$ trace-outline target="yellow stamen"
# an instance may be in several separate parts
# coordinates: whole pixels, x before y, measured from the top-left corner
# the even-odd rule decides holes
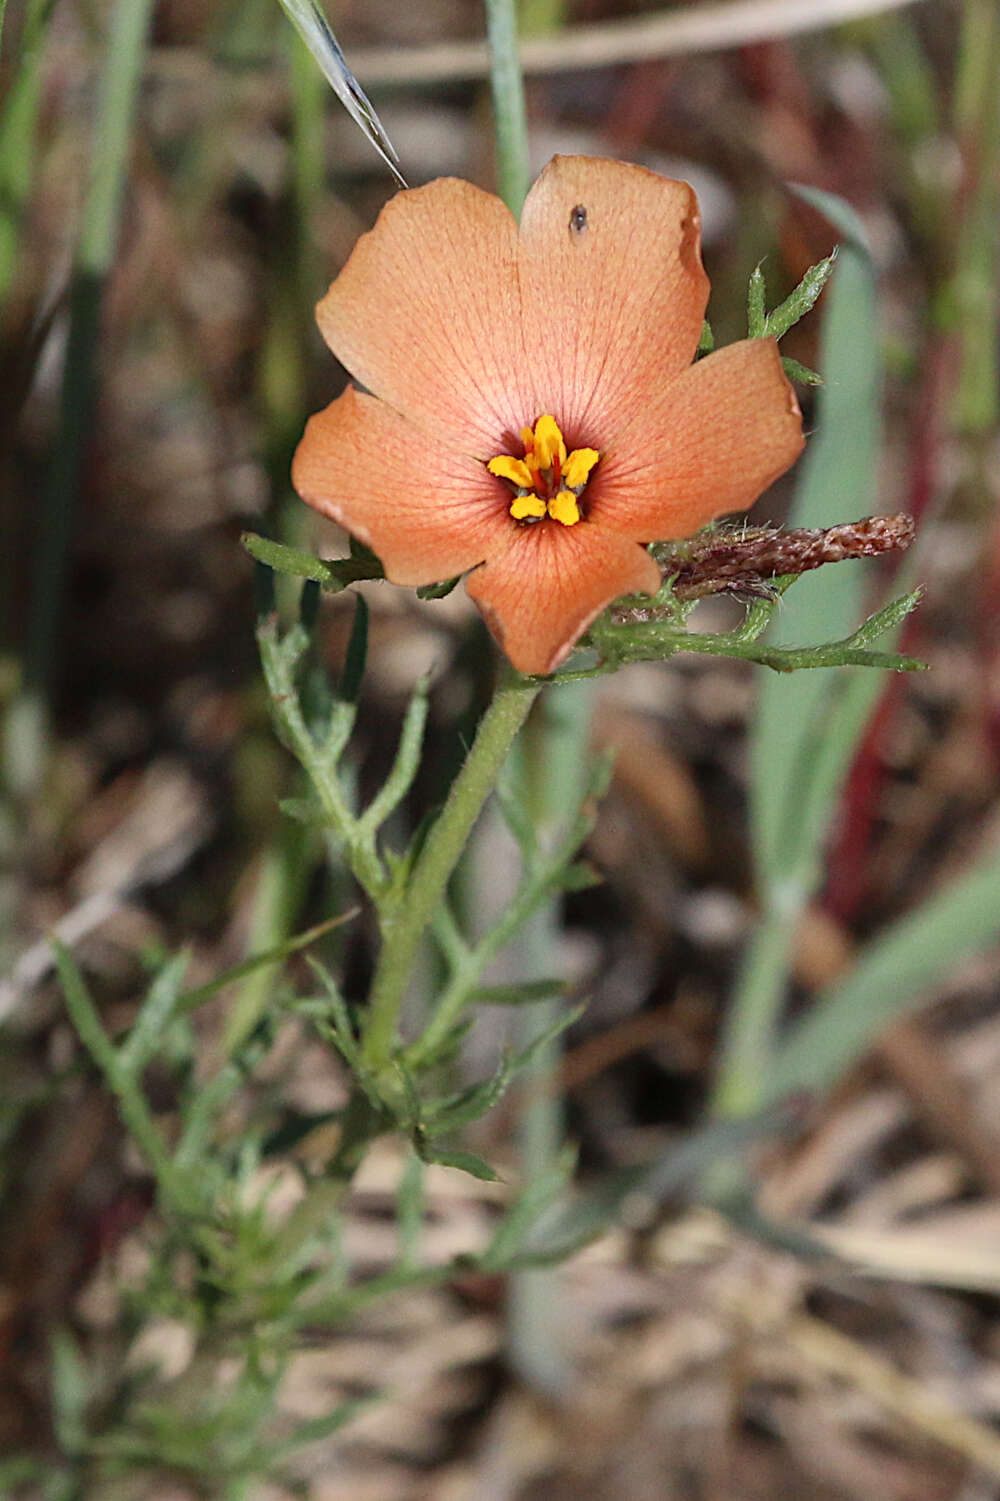
[[[540,518],[546,516],[546,502],[533,493],[515,497],[510,507],[510,515],[517,520],[524,520],[530,517]]]
[[[567,526],[575,525],[581,518],[576,498],[569,490],[562,490],[548,502],[548,514],[555,520]]]
[[[508,514],[517,521],[536,521],[548,518],[565,526],[576,525],[584,516],[577,501],[601,455],[595,448],[580,448],[569,453],[558,423],[551,414],[542,414],[532,427],[521,428],[520,437],[525,451],[522,459],[504,453],[494,457],[486,464],[490,473],[514,486],[518,492],[511,501]]]
[[[487,466],[489,472],[501,478],[509,481],[519,488],[532,489],[534,485],[534,478],[525,461],[508,455],[500,455],[490,460]]]
[[[563,464],[563,481],[568,489],[575,490],[585,485],[592,470],[599,460],[600,454],[593,448],[585,448],[572,451]]]
[[[566,448],[560,428],[553,417],[547,414],[540,417],[535,424],[533,457],[540,470],[550,470],[557,455],[562,464],[566,459]]]

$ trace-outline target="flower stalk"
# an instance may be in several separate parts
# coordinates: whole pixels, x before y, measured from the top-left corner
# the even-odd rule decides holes
[[[362,1057],[367,1068],[377,1075],[391,1060],[400,1009],[422,937],[437,910],[484,803],[495,786],[511,746],[539,692],[539,685],[511,675],[499,687],[481,722],[467,758],[393,911],[383,910],[383,945],[376,969],[362,1045]]]

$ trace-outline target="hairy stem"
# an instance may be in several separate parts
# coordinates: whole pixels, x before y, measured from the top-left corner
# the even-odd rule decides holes
[[[501,685],[480,724],[469,754],[419,857],[396,910],[386,912],[383,922],[383,945],[376,970],[362,1048],[364,1062],[374,1072],[389,1062],[396,1035],[398,1016],[422,936],[438,908],[481,809],[495,785],[510,748],[540,690],[538,684],[516,678]]]

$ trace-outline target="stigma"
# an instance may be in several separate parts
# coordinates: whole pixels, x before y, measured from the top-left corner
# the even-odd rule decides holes
[[[566,526],[572,526],[582,519],[579,501],[590,475],[600,456],[596,449],[582,448],[568,452],[562,433],[554,417],[546,414],[538,418],[534,427],[523,427],[520,436],[524,452],[523,459],[504,453],[491,459],[487,466],[489,472],[512,485],[515,491],[508,511],[515,520],[530,523],[549,518]]]

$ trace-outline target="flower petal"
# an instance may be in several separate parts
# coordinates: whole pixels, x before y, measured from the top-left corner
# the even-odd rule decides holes
[[[517,226],[501,200],[459,179],[440,179],[420,188],[400,192],[385,205],[373,229],[359,239],[345,267],[317,307],[317,322],[332,351],[358,381],[405,415],[468,454],[488,460],[503,449],[502,435],[519,433],[532,402],[523,398],[524,366],[517,273]]]
[[[298,493],[316,509],[333,518],[376,552],[390,581],[415,586],[437,582],[459,574],[505,546],[511,533],[509,491],[476,460],[457,454],[375,398],[348,388],[336,401],[310,419],[292,462],[292,481]]]
[[[746,508],[796,460],[804,445],[800,410],[773,339],[754,339],[730,345],[696,363],[655,396],[648,408],[603,456],[586,490],[592,520],[638,542],[685,537],[719,515]]]
[[[545,523],[520,529],[510,547],[470,575],[466,582],[467,592],[481,610],[490,629],[516,669],[526,674],[546,674],[552,672],[603,608],[623,593],[654,592],[660,587],[660,572],[653,558],[641,548],[588,522],[569,527]]]
[[[523,313],[538,412],[553,412],[571,447],[591,443],[597,447],[644,403],[652,386],[679,373],[693,359],[702,329],[709,284],[700,260],[700,217],[692,188],[639,167],[597,158],[556,156],[542,172],[528,196],[521,221],[520,267]]]

